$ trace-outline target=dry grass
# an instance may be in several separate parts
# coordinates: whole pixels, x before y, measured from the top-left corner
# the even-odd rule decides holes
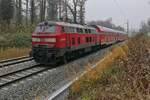
[[[142,35],[139,35],[134,38],[133,38],[125,45],[113,48],[112,53],[108,54],[104,60],[100,62],[96,68],[88,73],[73,85],[70,90],[71,90],[69,98],[71,100],[150,100],[150,75],[149,70],[150,72],[150,51],[149,53],[150,45],[150,39]]]
[[[92,87],[90,86],[94,86],[97,82],[105,69],[107,69],[114,61],[115,60],[120,58],[124,58],[128,55],[126,55],[126,51],[128,51],[128,49],[127,45],[123,45],[121,46],[117,46],[112,49],[112,52],[111,52],[105,56],[105,57],[102,61],[98,62],[98,63],[97,67],[93,70],[90,71],[85,75],[71,87],[71,98],[70,96],[71,100],[75,97],[72,97],[72,94],[79,95],[83,93],[84,93],[84,91],[88,90],[92,90]],[[91,68],[87,69],[90,70],[90,69]],[[75,98],[74,100],[76,100]]]
[[[13,58],[24,56],[28,55],[31,50],[30,48],[11,48],[9,49],[0,49],[0,60],[8,59]]]

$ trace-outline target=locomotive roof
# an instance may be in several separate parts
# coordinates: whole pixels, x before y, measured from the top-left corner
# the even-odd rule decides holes
[[[38,25],[42,25],[46,23],[50,25],[55,25],[66,26],[70,27],[83,28],[94,29],[95,31],[95,28],[85,25],[76,24],[64,22],[58,22],[50,21],[46,21],[48,22],[43,22]]]
[[[95,26],[97,27],[101,30],[100,31],[104,32],[115,33],[120,33],[125,34],[125,32],[116,30],[114,29],[109,28],[98,25]]]

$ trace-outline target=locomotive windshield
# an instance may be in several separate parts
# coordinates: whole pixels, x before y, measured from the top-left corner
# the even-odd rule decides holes
[[[40,32],[53,33],[55,32],[55,26],[53,25],[38,25],[36,28],[35,32]]]

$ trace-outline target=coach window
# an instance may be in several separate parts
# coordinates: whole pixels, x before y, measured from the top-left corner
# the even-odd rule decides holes
[[[94,35],[96,33],[94,29],[93,31]]]
[[[91,31],[92,35],[94,33],[92,29]]]
[[[93,30],[93,33],[96,34],[96,32],[97,31]]]

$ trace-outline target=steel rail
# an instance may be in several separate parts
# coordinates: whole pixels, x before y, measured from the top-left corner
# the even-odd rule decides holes
[[[24,69],[13,72],[3,75],[0,76],[0,88],[2,88],[9,85],[19,81],[25,79],[34,75],[36,75],[45,71],[49,70],[51,68],[45,68],[47,67],[43,68],[45,67],[40,67],[40,65],[35,65],[29,68]],[[14,79],[10,80],[8,78],[12,77],[12,75]],[[23,75],[18,77],[17,74],[21,74]],[[5,82],[3,80],[9,80]],[[23,73],[26,72],[27,74],[27,75]],[[38,68],[36,70],[33,68]],[[16,75],[17,77],[15,77]]]
[[[16,59],[18,58],[14,59],[12,59],[5,61],[1,61],[0,64],[0,68],[6,67],[12,65],[18,64],[29,61],[32,61],[34,59],[31,57],[24,57],[20,58]]]

